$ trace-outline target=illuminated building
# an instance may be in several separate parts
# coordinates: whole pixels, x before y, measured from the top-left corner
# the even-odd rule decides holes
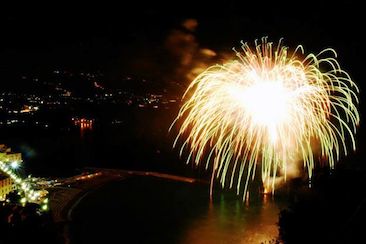
[[[6,195],[14,190],[15,186],[13,183],[13,182],[10,177],[5,176],[1,174],[0,175],[0,200],[5,200]]]
[[[22,157],[21,153],[17,153],[11,152],[11,148],[10,148],[3,144],[0,144],[0,160],[10,165],[11,165],[12,168],[16,168],[20,166],[20,164],[22,161]]]
[[[5,198],[6,194],[16,189],[19,191],[23,192],[24,196],[20,201],[23,205],[27,202],[31,202],[36,203],[40,205],[42,210],[45,211],[48,209],[48,201],[47,194],[48,196],[48,191],[41,189],[42,190],[34,189],[33,185],[28,181],[33,179],[29,177],[25,179],[19,176],[17,170],[21,165],[20,163],[22,162],[21,153],[12,153],[11,149],[0,143],[0,171],[4,176],[4,180],[1,185],[0,197]]]
[[[10,148],[3,144],[0,144],[0,160],[4,162],[6,165],[10,166],[11,169],[16,170],[21,166],[22,158],[21,153],[15,153],[11,152],[11,148]],[[0,199],[3,200],[5,199],[6,195],[16,189],[16,185],[12,179],[12,178],[6,175],[7,174],[1,174],[0,172]]]

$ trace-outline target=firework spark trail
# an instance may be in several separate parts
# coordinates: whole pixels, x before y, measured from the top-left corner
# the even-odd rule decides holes
[[[238,195],[242,191],[244,200],[247,193],[249,180],[253,179],[257,166],[261,167],[261,177],[264,185],[270,187],[274,192],[276,175],[282,170],[285,178],[287,165],[294,163],[300,159],[306,168],[309,178],[311,178],[315,163],[316,154],[327,160],[332,169],[342,152],[347,155],[346,140],[351,141],[353,151],[356,147],[354,137],[359,120],[359,116],[356,105],[358,101],[358,88],[347,73],[341,69],[336,59],[337,55],[333,49],[325,49],[317,55],[309,54],[305,56],[303,47],[299,45],[292,53],[279,41],[277,46],[263,38],[261,42],[255,41],[254,49],[242,41],[241,52],[234,50],[238,59],[222,65],[217,65],[210,67],[194,79],[183,96],[184,102],[173,125],[179,120],[183,121],[174,144],[175,148],[179,139],[187,135],[181,147],[180,154],[187,148],[189,152],[187,163],[191,161],[198,165],[205,160],[206,170],[211,164],[213,168],[211,186],[211,194],[214,177],[219,178],[222,186],[228,183],[230,188],[236,183]],[[320,147],[319,153],[314,150],[314,143],[318,143]]]

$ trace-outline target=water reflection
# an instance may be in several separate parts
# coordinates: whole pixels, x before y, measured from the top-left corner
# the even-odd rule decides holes
[[[234,197],[223,195],[219,196],[219,199],[210,204],[207,209],[207,213],[203,216],[196,220],[187,228],[187,232],[183,236],[182,243],[246,243],[244,244],[271,243],[279,236],[277,223],[280,209],[280,204],[268,195],[264,194],[262,198],[252,201],[249,206],[243,203],[241,200]]]
[[[80,201],[72,213],[71,232],[72,243],[180,243],[195,244],[208,243],[212,244],[219,243],[238,243],[253,244],[274,242],[278,235],[278,229],[277,225],[279,209],[286,206],[286,200],[275,200],[269,195],[265,196],[252,193],[249,207],[245,205],[239,197],[226,191],[215,193],[213,203],[209,202],[208,185],[204,184],[193,184],[185,182],[168,181],[165,179],[141,176],[136,176],[112,183],[93,191]]]
[[[80,129],[80,133],[82,137],[84,136],[85,132],[93,129],[93,125],[94,121],[93,119],[79,118],[72,118],[72,119],[74,126],[79,127]]]

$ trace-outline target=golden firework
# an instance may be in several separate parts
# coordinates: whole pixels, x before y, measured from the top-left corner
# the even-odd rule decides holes
[[[316,55],[312,54],[305,55],[301,44],[292,52],[279,41],[276,45],[263,38],[260,42],[255,41],[254,49],[242,41],[241,52],[235,50],[237,59],[222,65],[214,65],[203,72],[194,79],[183,96],[184,102],[173,125],[179,120],[183,119],[178,135],[174,143],[175,147],[180,137],[187,135],[182,144],[180,154],[188,147],[189,155],[186,163],[192,161],[197,165],[204,161],[207,169],[210,164],[213,168],[212,177],[220,178],[221,185],[229,184],[230,188],[236,183],[238,195],[242,189],[244,200],[247,193],[248,183],[253,177],[258,165],[261,169],[261,177],[264,185],[274,190],[276,176],[282,171],[285,179],[288,165],[301,161],[307,169],[308,176],[311,178],[317,156],[324,158],[332,169],[342,153],[347,154],[347,142],[351,143],[354,151],[356,147],[354,137],[360,119],[356,105],[358,101],[358,88],[347,73],[342,70],[336,58],[338,54],[332,49],[325,49]]]

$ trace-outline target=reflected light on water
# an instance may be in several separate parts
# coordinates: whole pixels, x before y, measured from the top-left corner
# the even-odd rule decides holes
[[[81,137],[82,136],[83,136],[86,130],[91,130],[93,129],[93,125],[94,121],[93,119],[79,118],[72,118],[72,119],[74,126],[76,126],[80,128]]]
[[[249,207],[239,199],[235,199],[221,195],[219,201],[209,204],[205,215],[193,222],[184,235],[182,243],[241,243],[245,244],[272,243],[277,238],[279,233],[277,224],[280,208],[274,199],[266,194],[264,194],[262,199],[255,202],[251,202]]]

